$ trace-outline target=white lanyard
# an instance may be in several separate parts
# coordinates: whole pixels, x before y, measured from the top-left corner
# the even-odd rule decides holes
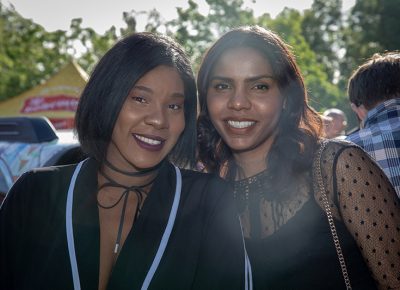
[[[242,225],[240,219],[239,220],[241,231],[243,244],[245,257],[245,290],[253,290],[252,267],[251,269],[251,266],[250,261],[248,257],[247,251],[245,246],[245,242],[244,238]]]
[[[175,165],[176,177],[176,186],[174,199],[168,221],[158,249],[151,266],[146,276],[141,289],[143,290],[147,290],[158,267],[168,242],[170,235],[172,231],[178,208],[180,200],[182,181],[180,170]],[[85,160],[79,163],[76,168],[71,179],[68,191],[66,209],[66,228],[68,248],[71,265],[72,274],[73,278],[74,290],[81,290],[79,275],[76,258],[74,240],[72,218],[72,209],[74,188],[78,174]]]

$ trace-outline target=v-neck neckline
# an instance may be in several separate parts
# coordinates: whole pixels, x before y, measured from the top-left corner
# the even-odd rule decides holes
[[[137,282],[139,287],[143,281],[146,271],[135,271],[135,277],[130,277],[124,269],[129,265],[137,270],[144,269],[148,270],[156,252],[163,234],[163,230],[167,224],[174,196],[175,184],[175,173],[171,174],[173,168],[172,164],[166,162],[160,168],[157,176],[143,204],[140,214],[130,230],[110,273],[107,289],[111,289],[112,285],[129,280],[134,290]],[[75,196],[73,204],[73,218],[76,255],[82,289],[98,288],[100,259],[100,233],[99,214],[96,200],[98,163],[90,158],[82,167],[81,172],[77,177],[75,189]],[[157,225],[151,228],[148,223]],[[147,251],[147,255],[142,254]]]

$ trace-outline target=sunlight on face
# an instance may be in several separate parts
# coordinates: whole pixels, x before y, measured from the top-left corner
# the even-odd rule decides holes
[[[272,143],[277,130],[277,125],[282,111],[283,101],[271,67],[266,58],[253,48],[242,47],[228,50],[218,60],[211,75],[207,93],[207,105],[212,122],[224,141],[232,150],[236,158],[259,159],[266,155]]]

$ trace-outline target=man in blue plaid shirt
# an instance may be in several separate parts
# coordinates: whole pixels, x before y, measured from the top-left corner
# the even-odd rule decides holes
[[[389,52],[384,54],[376,54],[369,60],[358,68],[349,79],[348,88],[348,93],[352,109],[357,115],[360,122],[360,129],[347,137],[346,140],[352,141],[360,146],[373,157],[382,168],[392,183],[396,190],[398,196],[400,197],[400,53]]]

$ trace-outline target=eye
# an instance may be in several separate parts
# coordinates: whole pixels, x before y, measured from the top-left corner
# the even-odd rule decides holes
[[[131,99],[138,103],[143,103],[143,104],[147,103],[147,101],[145,97],[139,96],[134,96],[130,97],[133,98]]]
[[[169,107],[169,109],[171,109],[175,111],[182,109],[183,106],[180,104],[171,104],[167,107]]]
[[[253,89],[258,90],[266,91],[267,90],[270,88],[269,85],[265,84],[256,84],[253,88]]]
[[[223,83],[216,83],[218,84],[214,84],[213,87],[214,89],[218,91],[225,90],[230,88],[229,84]]]

